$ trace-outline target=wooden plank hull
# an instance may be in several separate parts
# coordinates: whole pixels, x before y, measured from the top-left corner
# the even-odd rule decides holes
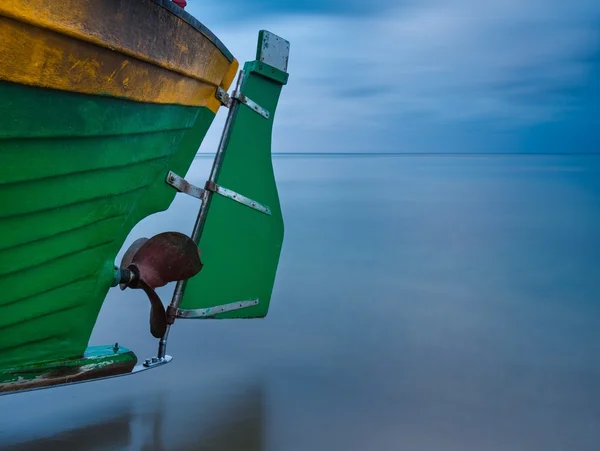
[[[174,6],[160,0],[100,0],[49,2],[40,0],[10,1],[0,3],[0,200],[0,370],[23,367],[36,363],[69,360],[83,355],[103,301],[113,279],[113,260],[133,226],[146,216],[169,207],[176,192],[163,181],[169,170],[185,175],[220,105],[214,96],[218,86],[227,89],[236,74],[237,62],[209,32]]]

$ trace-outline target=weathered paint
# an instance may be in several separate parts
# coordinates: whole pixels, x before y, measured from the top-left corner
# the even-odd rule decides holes
[[[122,0],[100,0],[49,2],[41,0],[0,2],[0,80],[73,92],[121,97],[143,102],[205,106],[216,112],[221,104],[213,98],[217,87],[228,88],[238,67],[237,60],[229,58],[213,41],[186,22],[152,0],[131,2]],[[150,38],[159,34],[160,39]]]
[[[235,59],[218,39],[188,14],[175,14],[165,7],[169,1],[145,0],[65,0],[58,2],[50,2],[46,0],[9,0],[0,3],[0,15],[15,19],[21,22],[98,45],[180,73],[216,84],[221,83],[224,70]]]
[[[215,195],[211,197],[205,224],[199,241],[204,266],[202,271],[188,281],[180,309],[185,310],[205,309],[250,299],[259,299],[258,305],[214,315],[209,318],[246,318],[265,317],[268,312],[284,235],[284,226],[271,158],[271,139],[274,116],[283,84],[288,79],[275,69],[259,61],[246,63],[244,67],[246,74],[241,89],[242,93],[270,112],[268,120],[247,106],[241,104],[236,115],[222,165],[215,182],[264,205],[269,205],[269,215],[224,196]]]
[[[137,362],[137,356],[127,348],[115,346],[98,346],[87,348],[83,355],[76,358],[54,363],[44,364],[37,364],[12,370],[0,370],[0,393],[51,386],[55,385],[123,374],[131,372]]]
[[[290,42],[266,30],[261,30],[259,33],[259,38],[257,44],[257,62],[264,63],[270,67],[275,68],[282,72],[287,73],[289,58]]]

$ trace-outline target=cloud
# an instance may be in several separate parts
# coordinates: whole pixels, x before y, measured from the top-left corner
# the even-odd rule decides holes
[[[252,59],[257,31],[264,27],[291,41],[290,84],[286,86],[276,118],[275,143],[279,151],[444,151],[439,147],[455,141],[466,148],[478,148],[494,134],[497,139],[492,147],[509,145],[522,131],[547,123],[583,119],[577,112],[600,100],[597,87],[600,34],[600,2],[587,0],[566,2],[534,0],[493,2],[488,0],[425,0],[418,3],[374,3],[368,14],[331,14],[324,10],[342,3],[330,2],[322,9],[305,6],[287,10],[280,8],[275,15],[249,15],[246,21],[229,24],[220,14],[203,16],[201,7],[191,3],[190,11],[216,33],[240,60]],[[263,7],[263,2],[248,2],[252,6]]]

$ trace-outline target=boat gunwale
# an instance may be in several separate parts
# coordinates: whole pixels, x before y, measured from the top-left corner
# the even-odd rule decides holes
[[[63,36],[71,38],[125,55],[141,62],[150,64],[154,66],[201,82],[214,87],[222,87],[224,80],[231,68],[237,61],[224,44],[218,39],[214,33],[194,17],[177,6],[170,0],[144,0],[153,4],[179,19],[201,35],[212,45],[214,49],[219,51],[228,63],[229,68],[222,74],[220,79],[211,79],[201,76],[183,68],[181,65],[150,56],[147,51],[138,51],[120,44],[116,45],[106,42],[104,38],[95,36],[87,33],[83,30],[73,30],[67,26],[54,23],[41,23],[28,17],[23,16],[19,13],[0,7],[0,17],[18,22]],[[11,81],[9,78],[4,81]]]
[[[170,12],[207,37],[221,52],[228,60],[232,64],[235,58],[229,50],[219,38],[207,27],[189,13],[175,4],[170,0],[150,0],[152,1]]]

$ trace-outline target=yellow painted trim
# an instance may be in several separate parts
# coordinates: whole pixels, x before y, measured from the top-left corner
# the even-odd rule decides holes
[[[152,1],[143,0],[5,0],[0,2],[0,16],[9,17],[21,22],[94,44],[199,80],[218,86],[222,83],[224,75],[228,70],[231,63],[210,39],[181,19]]]
[[[120,97],[145,102],[194,106],[206,106],[216,113],[220,104],[214,101],[216,87],[194,78],[185,77],[180,74],[83,41],[76,40],[0,16],[0,79],[16,83],[80,93]],[[228,79],[230,69],[223,75]]]
[[[227,72],[223,78],[223,80],[221,83],[220,87],[225,90],[228,90],[236,76],[238,72],[239,66],[239,62],[235,59],[234,59]]]
[[[225,75],[221,84],[220,87],[226,91],[230,88],[231,85],[237,74],[239,66],[239,63],[235,58],[228,71]],[[221,104],[217,99],[216,96],[212,96],[211,98],[207,99],[207,107],[211,109],[212,111],[217,112]]]

